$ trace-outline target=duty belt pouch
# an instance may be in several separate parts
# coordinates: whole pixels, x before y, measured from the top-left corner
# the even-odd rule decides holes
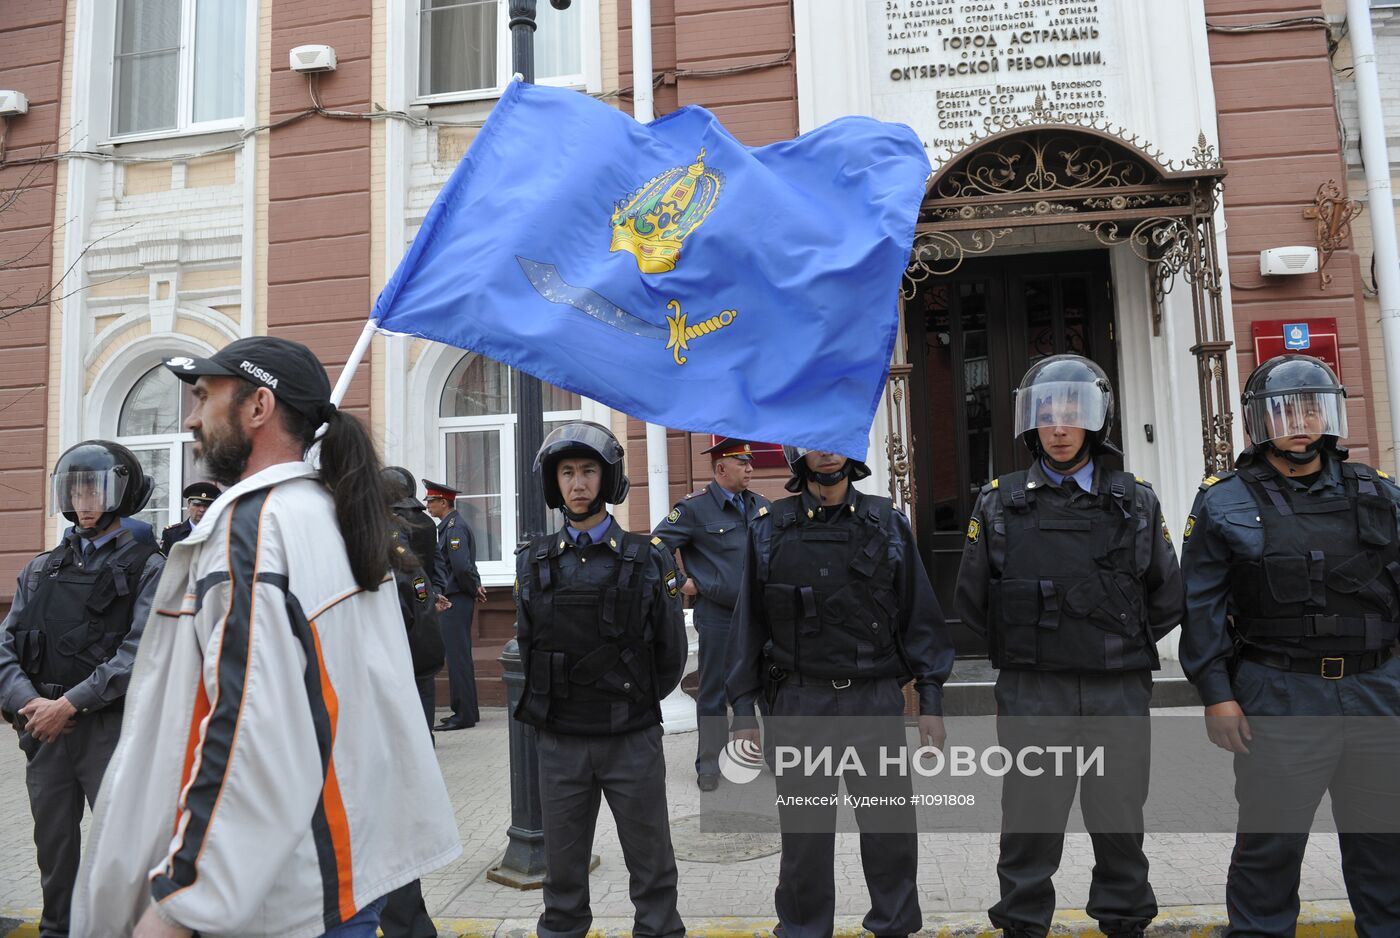
[[[551,697],[551,654],[547,652],[540,652],[532,655],[530,659],[530,668],[526,692],[523,696],[519,706],[520,716],[523,721],[544,725],[549,712]]]
[[[1357,524],[1360,540],[1368,546],[1381,547],[1389,546],[1394,539],[1396,526],[1394,509],[1389,500],[1381,496],[1360,495],[1358,499],[1357,512]]]
[[[1058,598],[1050,581],[1024,579],[1002,580],[995,593],[999,602],[997,621],[1000,627],[998,639],[1004,656],[1003,665],[1029,665],[1038,662],[1038,633],[1047,614],[1042,609],[1043,585],[1048,584],[1055,603],[1055,615],[1058,616]]]
[[[1276,601],[1287,604],[1305,603],[1311,599],[1313,594],[1310,566],[1311,556],[1278,556],[1265,558],[1262,563],[1264,574],[1271,594]]]

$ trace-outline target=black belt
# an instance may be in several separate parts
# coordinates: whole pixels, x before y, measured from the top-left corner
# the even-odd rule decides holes
[[[1240,657],[1275,669],[1293,672],[1314,674],[1326,679],[1333,680],[1375,669],[1388,662],[1394,654],[1393,648],[1380,651],[1320,657],[1294,657],[1286,654],[1266,651],[1250,645],[1243,645],[1239,651]]]

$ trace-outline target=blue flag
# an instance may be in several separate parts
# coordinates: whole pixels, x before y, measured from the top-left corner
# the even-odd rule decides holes
[[[688,106],[646,125],[581,93],[513,82],[430,209],[405,257],[379,297],[371,317],[382,331],[417,336],[473,350],[646,421],[676,428],[833,451],[862,459],[896,339],[898,293],[930,167],[920,141],[909,127],[858,117],[842,118],[796,139],[760,148],[744,147],[705,109]]]

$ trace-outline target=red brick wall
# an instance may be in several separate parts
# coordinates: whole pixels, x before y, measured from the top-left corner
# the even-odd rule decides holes
[[[9,608],[18,571],[31,556],[44,549],[43,533],[50,309],[47,302],[0,321],[0,611]],[[66,8],[66,0],[6,0],[0,38],[0,87],[23,91],[30,100],[29,114],[8,119],[4,158],[11,164],[51,152],[58,148]],[[0,313],[44,295],[54,280],[51,262],[55,188],[59,164],[51,163],[0,166]]]
[[[270,134],[268,253],[268,332],[307,343],[327,367],[334,381],[367,320],[372,298],[370,280],[370,123],[313,116]],[[277,121],[311,105],[307,77],[287,68],[289,49],[305,43],[328,43],[336,49],[338,70],[317,77],[321,105],[329,109],[366,112],[371,106],[372,11],[369,0],[277,0],[272,10],[271,120]],[[345,401],[345,408],[368,423],[370,361],[362,363]]]
[[[1256,320],[1334,316],[1338,323],[1343,378],[1349,389],[1350,442],[1354,458],[1368,463],[1378,459],[1369,360],[1361,348],[1365,326],[1359,258],[1349,247],[1334,254],[1327,268],[1334,281],[1322,291],[1316,276],[1271,278],[1265,285],[1258,274],[1258,251],[1269,247],[1316,244],[1314,222],[1303,218],[1303,208],[1311,205],[1318,186],[1332,178],[1345,188],[1345,168],[1338,134],[1332,75],[1323,28],[1243,34],[1210,33],[1209,40],[1222,155],[1229,171],[1225,192],[1229,263],[1238,364],[1242,380],[1255,366],[1249,325]],[[1321,2],[1302,0],[1205,0],[1210,23],[1238,25],[1322,14]]]

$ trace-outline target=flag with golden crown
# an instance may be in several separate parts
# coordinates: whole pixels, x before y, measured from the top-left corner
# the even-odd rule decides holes
[[[417,336],[473,350],[646,421],[693,431],[782,442],[861,457],[888,372],[898,321],[898,293],[930,167],[919,139],[908,127],[861,117],[844,117],[795,139],[757,148],[745,147],[702,107],[685,107],[646,125],[579,92],[515,83],[510,85],[433,205],[370,317],[381,331]]]

